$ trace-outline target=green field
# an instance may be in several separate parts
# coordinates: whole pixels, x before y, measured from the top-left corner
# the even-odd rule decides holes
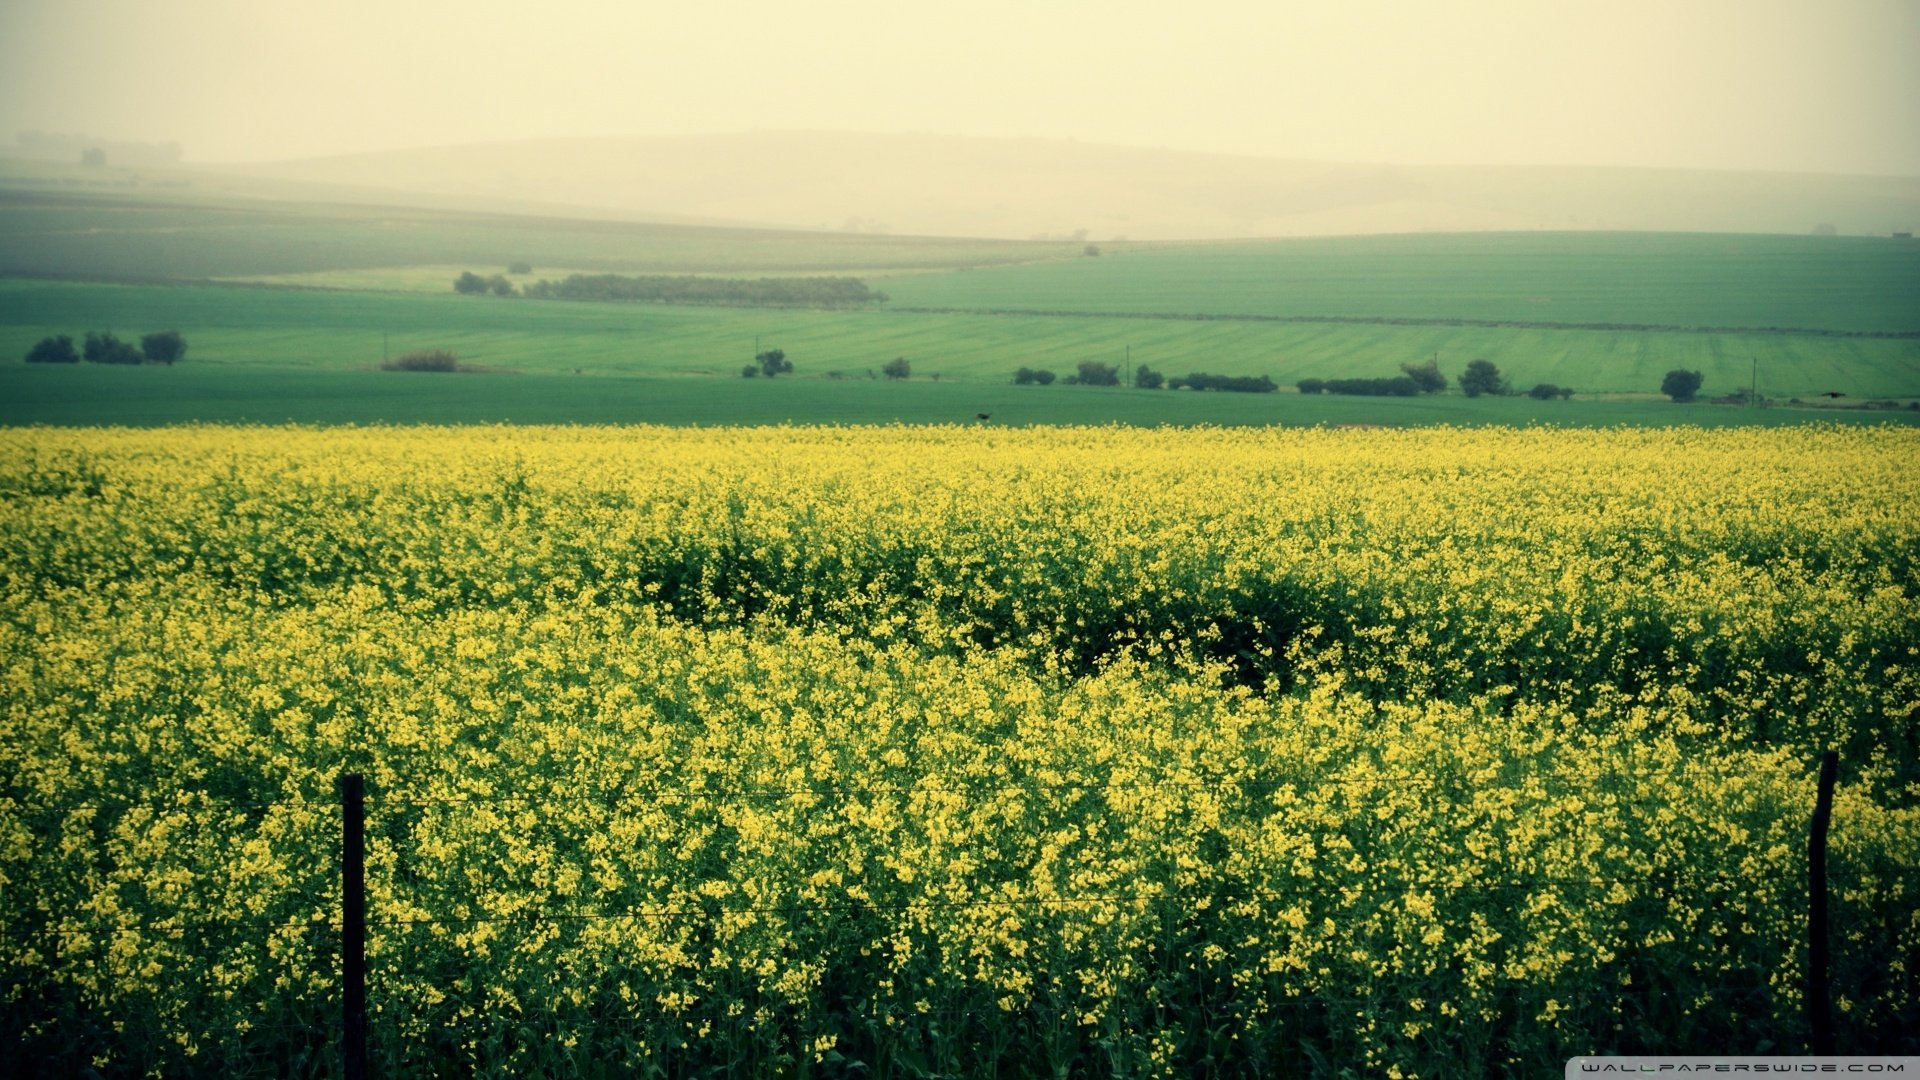
[[[1447,320],[1451,319],[1634,326],[1798,328],[1854,332],[1920,332],[1920,244],[1892,239],[1691,234],[1497,233],[1324,238],[1206,245],[1154,245],[1091,258],[883,281],[896,305],[945,308]]]
[[[1744,408],[1647,400],[1534,401],[1523,396],[1470,400],[1457,396],[1405,399],[1197,393],[929,380],[717,379],[665,376],[516,376],[244,367],[111,368],[95,365],[49,367],[0,365],[0,424],[154,426],[186,421],[277,423],[805,424],[974,423],[983,411],[995,426],[1050,424],[1205,425],[1416,425],[1727,426],[1792,424],[1815,419],[1867,423],[1920,424],[1920,411],[1798,407]]]
[[[1472,358],[1493,360],[1520,390],[1545,381],[1588,397],[1653,397],[1666,370],[1700,369],[1708,396],[1749,386],[1778,401],[1837,393],[1845,403],[1920,396],[1920,247],[1890,240],[1676,234],[1505,234],[1345,238],[1224,244],[1106,245],[1092,258],[1076,245],[747,231],[185,197],[168,200],[0,190],[0,276],[0,304],[0,356],[21,357],[40,337],[105,329],[124,337],[177,328],[190,342],[186,368],[227,375],[181,376],[182,393],[146,397],[106,378],[8,378],[7,422],[73,422],[90,414],[134,422],[296,415],[386,418],[392,402],[435,400],[353,377],[310,389],[328,399],[371,390],[382,400],[358,406],[296,407],[285,398],[292,372],[362,373],[411,348],[450,348],[475,367],[523,376],[478,395],[498,402],[426,410],[416,420],[531,411],[548,418],[606,419],[626,391],[534,386],[535,377],[707,377],[684,389],[686,418],[701,422],[762,417],[849,423],[889,417],[908,392],[870,399],[851,389],[896,356],[911,360],[915,381],[1003,385],[1023,365],[1069,374],[1084,360],[1186,373],[1266,374],[1285,387],[1302,378],[1393,375],[1402,363],[1435,358],[1453,376]],[[495,274],[514,259],[533,262],[535,278],[579,271],[859,275],[893,299],[864,311],[597,304],[454,296],[449,285],[460,267]],[[1138,401],[1027,393],[1013,401],[1064,422],[1266,423],[1277,417],[1384,423],[1532,420],[1601,414],[1469,401],[1284,403],[1150,395]],[[746,391],[737,374],[758,348],[784,348],[811,391]],[[928,405],[900,407],[900,418],[951,414],[947,391],[926,391]],[[1652,422],[1677,414],[1639,409]]]

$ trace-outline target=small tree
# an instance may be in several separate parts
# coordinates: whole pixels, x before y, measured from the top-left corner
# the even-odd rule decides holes
[[[69,335],[60,335],[55,337],[44,338],[33,346],[26,355],[25,360],[29,363],[77,363],[81,358]]]
[[[1681,369],[1674,369],[1665,374],[1660,391],[1675,402],[1682,403],[1694,401],[1703,383],[1703,376],[1701,372]]]
[[[184,357],[187,348],[183,336],[177,331],[163,331],[144,335],[141,340],[141,349],[146,361],[171,365]]]
[[[1315,395],[1324,393],[1327,388],[1325,380],[1317,378],[1308,378],[1297,381],[1297,389],[1300,394]]]
[[[1078,366],[1077,382],[1082,385],[1097,386],[1117,386],[1119,382],[1118,366],[1089,360],[1080,362]]]
[[[1539,383],[1528,391],[1528,396],[1536,400],[1547,400],[1564,396],[1560,387],[1549,383]]]
[[[1153,371],[1145,364],[1138,366],[1135,375],[1134,385],[1139,388],[1152,389],[1161,389],[1166,382],[1164,374]]]
[[[495,296],[514,296],[516,287],[503,275],[496,274],[487,279],[487,287]]]
[[[745,378],[756,378],[760,373],[760,367],[755,364],[747,364],[741,370],[741,375]]]
[[[456,353],[441,349],[413,350],[381,364],[382,370],[409,372],[456,372],[461,370]]]
[[[91,331],[86,334],[83,347],[84,359],[90,362],[135,365],[142,363],[144,359],[140,351],[129,343],[120,340],[112,334]]]
[[[1401,364],[1401,370],[1416,383],[1421,393],[1438,393],[1445,390],[1448,378],[1438,370],[1437,359],[1430,358],[1426,363],[1417,365],[1410,362]]]
[[[470,271],[461,273],[454,283],[455,292],[466,295],[476,295],[483,294],[489,289],[489,281]]]
[[[1033,369],[1023,366],[1016,372],[1013,380],[1016,385],[1048,385],[1055,381],[1055,374],[1049,370],[1041,369]]]
[[[508,265],[507,273],[514,275],[522,275],[531,274],[533,269],[530,263],[525,261],[514,261]]]
[[[756,359],[762,374],[769,378],[785,373],[789,373],[794,370],[791,362],[787,360],[784,351],[780,349],[772,349],[757,354]]]
[[[1484,359],[1476,359],[1467,365],[1459,380],[1461,390],[1471,399],[1483,394],[1502,395],[1510,392],[1509,384],[1496,365]]]
[[[911,363],[904,357],[897,357],[884,364],[881,370],[884,376],[890,380],[903,380],[909,378],[911,374]]]

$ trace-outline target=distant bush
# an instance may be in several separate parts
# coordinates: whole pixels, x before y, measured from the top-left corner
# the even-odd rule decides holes
[[[795,368],[782,349],[771,349],[757,354],[755,358],[761,374],[769,378],[773,378],[782,373],[791,373]]]
[[[141,351],[147,361],[171,365],[184,357],[187,347],[183,336],[177,331],[163,331],[144,335],[141,340]]]
[[[607,302],[642,302],[744,306],[809,307],[854,307],[887,301],[887,294],[869,289],[863,281],[847,277],[816,277],[737,279],[690,276],[629,276],[601,274],[570,276],[558,282],[543,280],[527,285],[522,291],[528,298]]]
[[[1277,385],[1267,376],[1230,376],[1205,373],[1191,373],[1187,376],[1175,378],[1167,384],[1172,389],[1190,388],[1196,390],[1208,390],[1232,392],[1267,393],[1277,391]]]
[[[1554,384],[1546,383],[1538,383],[1527,392],[1528,396],[1536,400],[1548,400],[1558,397],[1570,396],[1571,391],[1563,389]]]
[[[74,345],[73,339],[66,334],[42,339],[29,350],[25,357],[27,363],[78,363],[80,356]]]
[[[1080,362],[1077,369],[1077,375],[1071,380],[1081,385],[1098,386],[1119,386],[1119,371],[1118,366],[1089,360]]]
[[[464,272],[454,281],[454,288],[456,292],[467,295],[482,295],[490,292],[499,296],[510,296],[515,294],[515,286],[503,275],[496,274],[485,278],[471,272]]]
[[[142,364],[145,358],[139,350],[129,343],[122,341],[112,334],[90,331],[85,336],[83,351],[84,359],[89,362],[130,365]]]
[[[1021,367],[1015,374],[1013,382],[1017,385],[1048,385],[1055,381],[1056,375],[1050,370]]]
[[[533,269],[530,263],[523,261],[516,261],[509,264],[507,272],[513,275],[521,275],[530,274]]]
[[[381,365],[382,370],[414,372],[455,372],[463,369],[454,353],[446,350],[415,350],[389,360]]]
[[[756,378],[760,373],[760,367],[756,364],[749,364],[743,366],[740,373],[743,378]]]
[[[1162,373],[1156,372],[1143,364],[1138,367],[1135,374],[1134,384],[1137,388],[1152,389],[1160,389],[1165,385],[1166,379]]]
[[[1660,391],[1675,402],[1689,402],[1694,401],[1703,382],[1702,372],[1680,369],[1675,369],[1666,373]]]
[[[1447,383],[1447,377],[1438,370],[1437,359],[1429,359],[1425,364],[1416,365],[1410,362],[1401,364],[1401,369],[1407,377],[1413,380],[1421,393],[1438,393],[1445,390]]]
[[[903,380],[909,378],[911,374],[911,363],[904,357],[897,357],[882,366],[881,372],[888,380]]]
[[[1417,396],[1421,391],[1419,383],[1407,375],[1388,378],[1346,378],[1325,380],[1323,384],[1325,391],[1336,394],[1364,396]]]
[[[1512,392],[1506,378],[1493,363],[1484,359],[1476,359],[1468,364],[1459,381],[1460,387],[1467,397],[1474,398],[1483,394],[1504,395]]]
[[[1296,385],[1299,393],[1316,395],[1324,393],[1326,389],[1326,381],[1318,378],[1307,378],[1298,381]]]

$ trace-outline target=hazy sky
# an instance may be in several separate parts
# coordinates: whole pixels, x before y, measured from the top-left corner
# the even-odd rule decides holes
[[[0,0],[0,142],[21,130],[82,131],[106,138],[182,142],[190,160],[254,160],[529,137],[680,134],[790,128],[1030,136],[1300,158],[1411,163],[1639,165],[1920,175],[1920,0],[1183,0],[676,0]]]

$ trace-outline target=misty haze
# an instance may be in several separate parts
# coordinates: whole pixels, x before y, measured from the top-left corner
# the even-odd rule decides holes
[[[982,0],[964,5],[333,0],[9,0],[0,7],[0,1075],[118,1077],[1537,1077],[1656,1069],[1920,1068],[1920,240],[1920,6],[1908,0],[1353,0],[1305,3]]]

